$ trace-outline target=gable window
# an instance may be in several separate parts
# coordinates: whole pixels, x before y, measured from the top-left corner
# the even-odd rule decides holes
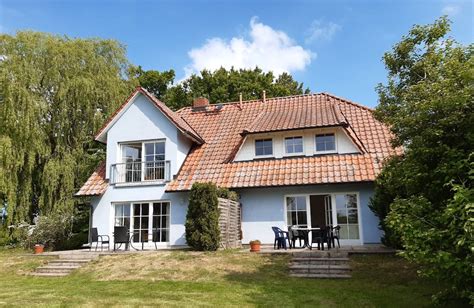
[[[315,139],[316,143],[316,152],[332,152],[336,151],[336,146],[335,135],[334,133],[330,133],[328,134],[320,134],[316,135]]]
[[[285,138],[285,150],[286,154],[292,154],[299,153],[303,153],[303,138],[300,136],[296,137],[289,137]]]
[[[255,140],[255,155],[258,156],[268,156],[273,155],[273,148],[272,139],[258,139],[260,140]]]
[[[121,163],[112,165],[114,174],[113,183],[129,183],[145,181],[151,181],[164,180],[169,177],[169,161],[165,161],[165,140],[160,140],[159,141],[124,143],[120,145],[121,159]]]

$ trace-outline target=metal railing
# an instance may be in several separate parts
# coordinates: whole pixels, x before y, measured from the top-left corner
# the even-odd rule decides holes
[[[159,160],[159,161],[136,162],[112,164],[111,167],[111,184],[124,183],[133,183],[151,181],[170,181],[171,177],[170,172],[170,161]]]

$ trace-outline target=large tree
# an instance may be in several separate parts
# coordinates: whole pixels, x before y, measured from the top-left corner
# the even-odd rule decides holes
[[[174,81],[174,70],[161,72],[155,71],[143,71],[140,67],[133,70],[136,77],[141,85],[157,97],[162,100],[172,109],[177,109],[191,105],[194,98],[201,96],[208,98],[211,103],[221,103],[225,102],[238,101],[241,93],[244,100],[261,99],[264,89],[266,92],[266,97],[272,97],[305,94],[310,92],[308,88],[304,89],[303,84],[295,81],[291,75],[287,73],[283,73],[276,78],[272,72],[263,72],[260,68],[250,69],[233,69],[228,70],[221,68],[215,71],[203,70],[199,75],[193,74],[182,82],[172,85]]]
[[[93,141],[94,134],[107,117],[130,92],[132,88],[124,78],[129,69],[124,47],[115,41],[94,39],[74,39],[35,32],[19,32],[15,35],[0,35],[0,199],[8,203],[8,224],[30,222],[34,214],[50,215],[59,213],[70,215],[76,202],[73,196],[102,157],[103,147]]]
[[[474,51],[473,45],[464,46],[447,37],[450,23],[444,16],[433,24],[425,26],[414,26],[408,34],[388,52],[383,56],[388,73],[388,84],[378,86],[380,103],[376,110],[376,117],[389,125],[394,135],[393,145],[403,147],[404,154],[389,161],[376,181],[375,193],[371,206],[382,221],[382,226],[386,232],[386,242],[404,247],[403,256],[422,265],[422,273],[437,278],[452,286],[444,295],[466,298],[471,297],[474,284],[472,268],[474,247],[473,233],[474,229],[473,171],[474,147],[474,99],[473,95]]]

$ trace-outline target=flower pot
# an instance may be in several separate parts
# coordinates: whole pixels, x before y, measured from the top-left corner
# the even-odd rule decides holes
[[[254,244],[250,244],[250,251],[253,252],[259,252],[261,247],[261,244],[260,243],[256,244],[258,243]]]
[[[34,247],[34,252],[35,254],[39,254],[43,253],[44,249],[44,245],[38,244],[37,243]]]

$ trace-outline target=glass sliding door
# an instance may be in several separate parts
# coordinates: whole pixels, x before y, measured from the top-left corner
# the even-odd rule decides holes
[[[340,232],[341,239],[354,240],[360,240],[359,227],[358,211],[357,202],[357,194],[335,194],[335,210],[333,214],[335,223],[341,227]]]
[[[142,179],[141,163],[142,159],[142,143],[132,143],[128,144],[121,144],[122,150],[122,160],[124,164],[124,172],[120,172],[125,178],[119,180],[124,180],[124,182],[140,182]]]
[[[169,221],[170,215],[169,206],[169,202],[153,202],[153,221],[152,225],[153,229],[153,242],[169,242]]]
[[[148,242],[149,226],[149,203],[133,203],[133,242]]]

